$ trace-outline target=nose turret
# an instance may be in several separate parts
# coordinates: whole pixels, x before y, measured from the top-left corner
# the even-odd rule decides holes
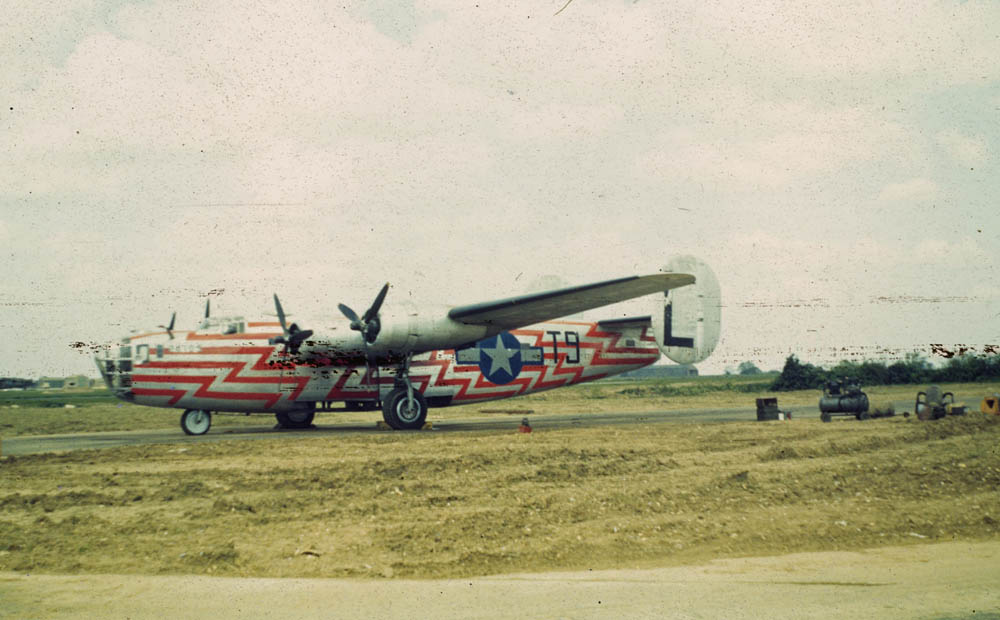
[[[132,391],[132,375],[134,351],[129,338],[124,338],[119,342],[105,347],[95,355],[95,361],[104,382],[113,395],[121,399],[131,401],[134,397]]]

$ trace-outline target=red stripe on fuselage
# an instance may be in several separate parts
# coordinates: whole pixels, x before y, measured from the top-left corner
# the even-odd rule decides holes
[[[222,383],[259,385],[266,384],[274,385],[295,384],[296,387],[289,396],[289,400],[295,401],[307,385],[309,377],[282,374],[281,367],[266,363],[268,358],[275,349],[271,347],[237,347],[240,353],[258,355],[257,360],[251,365],[246,361],[239,362],[213,361],[152,361],[140,366],[144,369],[205,369],[230,370],[226,376],[220,378],[218,374],[208,376],[186,375],[133,374],[133,383],[151,382],[156,383],[195,383],[201,386],[192,396],[197,397],[244,400],[265,400],[267,408],[273,406],[281,397],[282,391],[265,393],[243,392],[211,392],[208,388],[217,379],[221,379]],[[246,370],[275,373],[270,376],[247,377],[239,376],[240,372]]]
[[[135,396],[173,396],[167,403],[169,405],[174,405],[186,394],[186,390],[167,389],[135,388],[131,390]]]

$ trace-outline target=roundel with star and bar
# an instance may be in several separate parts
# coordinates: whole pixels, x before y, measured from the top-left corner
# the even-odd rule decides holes
[[[521,345],[518,339],[509,332],[502,332],[496,336],[479,341],[476,345],[479,350],[479,367],[485,378],[492,383],[498,385],[503,385],[511,382],[520,374],[523,365]]]

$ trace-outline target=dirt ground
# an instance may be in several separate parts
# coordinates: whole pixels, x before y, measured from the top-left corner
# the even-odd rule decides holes
[[[587,571],[568,573],[515,574],[496,577],[430,580],[363,580],[232,578],[179,576],[162,577],[107,575],[61,576],[0,574],[0,618],[160,618],[164,617],[263,618],[583,618],[786,618],[800,620],[814,618],[965,620],[1000,620],[1000,542],[978,543],[956,542],[872,549],[861,552],[824,552],[719,560],[688,566],[640,570]]]
[[[975,414],[929,422],[901,418],[823,423],[814,418],[771,423],[675,424],[545,429],[527,435],[509,431],[335,434],[310,439],[274,437],[262,441],[152,445],[0,458],[0,616],[89,615],[151,617],[161,604],[196,605],[205,613],[273,610],[278,618],[284,591],[301,602],[290,610],[303,617],[337,615],[310,602],[349,601],[360,613],[337,607],[342,616],[400,617],[417,600],[436,616],[449,608],[482,611],[482,617],[503,617],[515,602],[533,605],[530,617],[607,616],[611,600],[632,617],[739,617],[741,599],[771,611],[787,609],[786,597],[797,596],[805,613],[783,617],[828,617],[835,601],[856,617],[863,601],[885,601],[882,617],[966,618],[997,611],[990,584],[1000,583],[1000,417]],[[824,565],[840,566],[840,557],[847,564],[827,579]],[[276,593],[271,607],[256,591]],[[597,608],[587,593],[602,593]]]
[[[450,578],[504,573],[690,564],[725,557],[862,549],[876,546],[956,540],[996,540],[1000,534],[1000,417],[978,414],[929,422],[898,418],[825,424],[818,421],[566,428],[523,435],[512,431],[389,433],[245,442],[167,444],[9,457],[0,462],[0,571],[57,573],[193,574],[268,577]]]

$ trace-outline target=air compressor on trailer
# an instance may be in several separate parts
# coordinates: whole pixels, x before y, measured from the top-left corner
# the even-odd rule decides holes
[[[868,397],[862,390],[858,380],[846,378],[840,381],[834,380],[825,383],[823,395],[819,401],[822,422],[830,422],[833,415],[846,416],[852,415],[859,420],[865,420],[874,417],[889,416],[893,415],[892,410],[871,412]]]

